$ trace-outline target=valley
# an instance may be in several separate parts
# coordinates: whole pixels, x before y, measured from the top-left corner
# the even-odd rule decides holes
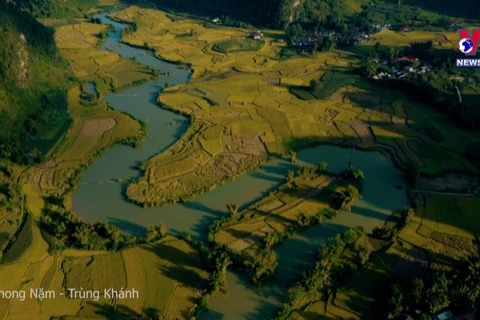
[[[461,126],[449,115],[394,87],[384,86],[364,76],[365,60],[377,40],[381,50],[438,38],[438,31],[421,31],[405,36],[394,30],[376,34],[373,41],[357,44],[352,50],[336,49],[325,51],[292,50],[285,31],[261,28],[262,40],[252,39],[255,30],[247,26],[224,26],[177,12],[159,10],[162,6],[141,2],[121,5],[110,12],[99,12],[114,3],[101,4],[86,17],[68,21],[53,17],[43,22],[55,27],[54,37],[61,60],[68,65],[70,81],[65,86],[68,122],[34,165],[16,164],[2,159],[0,173],[3,250],[0,278],[5,291],[40,287],[64,293],[74,286],[90,290],[108,288],[140,290],[140,298],[122,301],[103,297],[98,301],[68,297],[52,300],[0,300],[1,319],[192,319],[348,319],[383,318],[386,311],[374,307],[393,290],[408,290],[396,287],[395,279],[421,279],[424,283],[422,314],[433,314],[449,307],[460,313],[462,305],[454,299],[437,303],[431,299],[431,289],[440,274],[457,277],[445,287],[462,297],[478,290],[468,272],[458,274],[467,259],[478,259],[479,172],[469,150],[480,141],[480,134]],[[411,312],[411,301],[404,300],[401,312]],[[474,83],[461,89],[468,95],[476,91]],[[446,50],[452,46],[435,43],[432,50]],[[452,44],[455,31],[441,31]]]

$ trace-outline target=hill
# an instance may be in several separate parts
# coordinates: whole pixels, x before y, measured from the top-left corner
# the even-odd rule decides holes
[[[446,15],[450,17],[465,18],[478,18],[477,11],[479,4],[475,4],[468,0],[461,0],[453,7],[448,0],[435,1],[431,0],[409,0],[405,1],[389,0],[380,1],[360,0],[262,0],[258,1],[252,0],[233,0],[229,1],[213,0],[204,0],[200,1],[190,0],[151,0],[147,3],[153,4],[159,9],[180,13],[186,13],[195,16],[223,17],[222,23],[228,25],[241,26],[240,21],[262,26],[284,28],[291,22],[299,22],[304,25],[323,25],[333,18],[342,22],[370,5],[377,5],[388,8],[390,18],[398,15],[401,8],[420,9],[434,16]],[[127,0],[127,2],[145,6],[145,1]]]
[[[39,160],[42,153],[46,152],[69,124],[65,90],[69,82],[67,65],[59,58],[54,39],[54,32],[40,23],[30,14],[11,3],[0,0],[0,46],[2,50],[0,54],[0,158],[7,158],[19,163],[27,163],[35,159]],[[39,149],[31,158],[27,154],[34,149]]]
[[[23,10],[27,11],[36,17],[49,18],[65,18],[82,15],[98,4],[98,0],[67,0],[69,1],[61,0],[13,0],[14,3]]]
[[[370,2],[366,0],[340,0],[336,1],[328,0],[264,0],[260,1],[250,0],[234,0],[230,1],[212,0],[194,1],[196,0],[153,0],[148,2],[155,3],[158,8],[174,10],[178,12],[184,12],[195,15],[226,16],[230,18],[263,26],[278,27],[284,28],[289,22],[298,20],[306,22],[325,19],[328,14],[334,13],[343,16],[352,14],[361,10],[361,5]]]

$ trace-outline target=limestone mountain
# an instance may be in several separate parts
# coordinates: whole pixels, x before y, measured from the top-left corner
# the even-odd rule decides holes
[[[15,4],[4,0],[0,0],[0,61],[0,158],[8,158],[16,162],[27,162],[33,160],[27,154],[35,148],[46,151],[49,142],[68,120],[66,109],[66,96],[65,92],[67,80],[68,66],[59,58],[54,39],[54,31],[38,22],[28,11],[22,10]]]

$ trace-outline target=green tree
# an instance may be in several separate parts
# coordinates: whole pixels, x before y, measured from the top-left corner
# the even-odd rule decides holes
[[[425,302],[429,308],[430,313],[434,313],[448,306],[449,304],[449,280],[445,273],[441,272],[434,275],[430,286],[426,289],[425,296]]]
[[[265,235],[264,240],[265,246],[268,250],[269,249],[272,247],[277,243],[278,237],[277,233],[275,232],[269,232]]]
[[[255,254],[250,256],[250,257],[246,264],[251,268],[251,278],[254,283],[258,284],[266,277],[273,274],[278,264],[276,254],[274,250],[265,248],[260,250]]]
[[[158,78],[160,75],[160,71],[158,69],[152,68],[151,69],[151,73],[153,77]]]
[[[352,167],[349,167],[344,173],[344,177],[347,179],[356,181],[360,181],[365,180],[365,176],[362,170],[356,169]]]
[[[319,174],[325,172],[327,167],[327,163],[325,162],[321,162],[319,163],[315,166],[315,170],[317,174]]]
[[[364,76],[368,77],[372,77],[376,74],[378,69],[378,65],[369,59],[362,63],[361,70]]]
[[[403,310],[403,306],[404,300],[403,291],[400,285],[396,284],[394,284],[390,287],[390,291],[389,298],[387,303],[388,311],[387,318],[389,319],[393,319],[399,316]]]
[[[159,222],[157,226],[157,232],[159,237],[162,238],[166,237],[167,233],[167,229],[166,225],[162,222]]]
[[[238,214],[239,206],[238,204],[227,204],[226,206],[231,218],[236,219],[238,218]]]
[[[289,186],[290,185],[294,182],[295,174],[293,170],[289,170],[286,177],[286,182]]]
[[[290,153],[291,157],[291,163],[295,163],[297,162],[296,153],[297,152],[293,151]]]
[[[423,297],[425,286],[425,285],[422,279],[418,278],[414,278],[410,281],[409,286],[409,288],[407,296],[408,304],[411,306],[417,306],[423,301]]]

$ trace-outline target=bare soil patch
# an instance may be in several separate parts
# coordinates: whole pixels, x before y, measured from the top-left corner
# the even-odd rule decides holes
[[[366,122],[359,119],[355,119],[350,122],[350,126],[352,129],[361,140],[363,142],[374,142],[375,138],[371,129],[371,128],[370,124]]]
[[[265,81],[266,85],[269,86],[279,86],[281,83],[281,78],[266,78]]]
[[[116,120],[112,118],[106,118],[102,119],[97,119],[89,120],[85,121],[82,127],[79,135],[85,137],[98,137],[102,136],[105,132],[113,128],[116,124]]]
[[[254,155],[263,156],[267,156],[268,154],[266,149],[260,138],[260,136],[256,134],[249,134],[247,135],[242,135],[241,137],[243,144],[245,153]]]
[[[244,153],[253,155],[264,156],[268,155],[267,151],[260,137],[260,135],[256,134],[245,134],[236,136],[226,135],[222,136],[222,141],[225,148],[228,152],[237,153]]]
[[[425,190],[441,192],[472,193],[476,191],[480,185],[479,177],[463,174],[451,173],[443,176],[430,177],[428,176],[421,176],[418,181],[418,189]]]
[[[275,230],[269,226],[265,226],[246,237],[235,241],[231,243],[231,244],[227,246],[233,251],[240,252],[251,246],[255,244],[260,243],[267,233],[274,232]]]
[[[258,210],[269,212],[278,208],[279,208],[286,204],[278,199],[276,199],[272,201],[264,204],[258,207]]]
[[[218,112],[214,113],[204,112],[199,112],[195,115],[197,119],[206,120],[211,120],[217,122],[215,123],[226,122],[237,122],[250,120],[250,116],[248,114],[239,112]]]
[[[322,115],[317,115],[316,120],[322,122],[323,122],[329,125],[333,125],[333,121],[336,116],[337,116],[339,112],[335,110],[327,108]]]
[[[435,40],[438,42],[444,44],[442,43],[447,43],[448,41],[447,37],[445,35],[441,34],[437,34],[435,37]]]
[[[471,239],[462,236],[454,235],[442,232],[434,231],[430,234],[430,238],[438,242],[449,246],[468,254],[477,254],[477,245],[475,241]]]

